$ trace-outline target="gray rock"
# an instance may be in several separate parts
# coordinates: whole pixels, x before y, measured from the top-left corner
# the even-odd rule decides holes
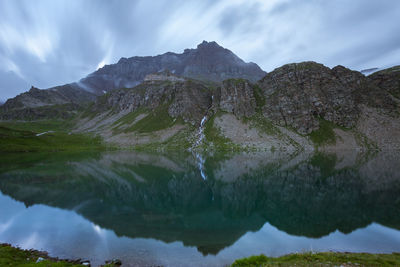
[[[224,111],[232,113],[238,118],[245,117],[249,117],[255,114],[256,104],[253,85],[251,85],[249,81],[241,79],[228,79],[230,80],[225,80],[220,88],[219,97],[219,108]]]
[[[165,104],[168,113],[171,117],[176,118],[181,117],[184,121],[194,125],[199,124],[202,118],[207,112],[212,103],[212,93],[209,88],[198,82],[189,80],[184,82],[172,82],[169,80],[160,80],[158,81],[147,81],[135,87],[128,89],[121,89],[115,90],[97,99],[95,103],[91,108],[90,112],[95,113],[101,113],[108,110],[113,110],[116,112],[130,112],[135,111],[139,108],[145,108],[149,110],[153,110]]]
[[[315,62],[304,62],[302,63],[285,65],[267,74],[258,84],[262,90],[266,101],[263,111],[264,116],[283,126],[288,126],[292,127],[302,134],[307,134],[319,128],[319,118],[321,118],[341,126],[349,128],[355,126],[360,115],[360,106],[365,105],[379,108],[388,113],[393,113],[397,108],[396,104],[385,91],[381,90],[369,82],[365,76],[358,72],[349,70],[341,65],[331,69]]]
[[[396,66],[391,68],[377,72],[374,73],[368,76],[372,83],[379,87],[388,92],[393,96],[399,99],[400,99],[400,66]]]
[[[233,78],[243,78],[255,82],[263,77],[266,73],[255,63],[246,63],[229,50],[220,46],[215,42],[207,42],[205,41],[198,45],[196,49],[187,49],[181,54],[173,53],[169,52],[161,55],[155,56],[122,58],[115,64],[107,65],[82,79],[81,83],[96,91],[98,95],[102,94],[103,90],[108,92],[113,89],[125,87],[130,88],[135,86],[142,82],[148,74],[156,73],[161,71],[168,70],[177,75],[183,77],[216,82],[221,82],[226,79]]]

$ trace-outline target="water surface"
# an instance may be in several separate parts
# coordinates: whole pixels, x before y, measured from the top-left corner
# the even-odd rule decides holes
[[[90,153],[70,154],[61,153],[45,154],[2,155],[0,170],[0,241],[26,248],[47,250],[53,257],[89,259],[94,265],[101,264],[108,259],[119,258],[128,266],[222,266],[232,263],[235,259],[263,253],[270,256],[277,256],[289,253],[308,251],[342,251],[383,253],[400,252],[400,194],[399,153],[362,153],[354,151],[343,151],[334,154],[304,153],[293,155],[282,153],[223,154],[206,155],[180,154],[151,154],[131,152]]]

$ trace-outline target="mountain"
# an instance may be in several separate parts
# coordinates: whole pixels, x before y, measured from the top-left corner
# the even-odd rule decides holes
[[[74,114],[70,112],[76,111],[78,107],[94,100],[96,96],[94,94],[84,90],[76,83],[72,83],[47,89],[39,89],[32,86],[30,90],[6,101],[0,108],[0,119],[6,120],[19,119],[27,119],[52,118],[60,115],[60,107],[63,106],[65,111],[61,117],[65,118]]]
[[[398,136],[400,136],[399,99],[390,94],[391,87],[386,84],[377,84],[375,80],[339,65],[332,69],[314,62],[303,62],[294,64],[287,64],[267,74],[260,81],[253,83],[244,79],[230,79],[223,81],[220,85],[212,87],[201,81],[175,77],[171,74],[150,75],[142,84],[135,87],[114,90],[98,98],[88,110],[82,115],[76,128],[76,132],[92,132],[100,135],[108,142],[123,146],[131,146],[148,149],[229,149],[286,150],[313,149],[320,146],[329,149],[344,148],[392,148],[399,147]]]
[[[204,41],[194,49],[187,49],[181,54],[169,52],[161,55],[155,56],[122,58],[115,64],[107,65],[84,78],[80,82],[90,88],[99,95],[103,93],[103,91],[107,92],[113,89],[127,87],[132,87],[141,83],[147,74],[156,73],[161,71],[168,70],[177,75],[183,77],[206,81],[221,82],[226,79],[231,78],[243,78],[255,82],[263,77],[266,73],[255,63],[246,63],[229,50],[220,46],[215,42],[208,42]]]
[[[255,63],[245,63],[230,51],[213,42],[203,42],[195,49],[186,49],[183,54],[168,53],[153,57],[134,57],[120,60],[117,64],[105,66],[79,82],[45,90],[33,88],[28,92],[7,101],[0,109],[0,120],[31,120],[55,118],[75,118],[74,133],[92,133],[102,137],[105,142],[118,146],[157,150],[168,149],[207,150],[284,150],[291,151],[321,149],[385,149],[400,148],[400,66],[376,72],[368,76],[341,66],[330,68],[315,62],[289,63],[266,74]],[[83,89],[93,88],[92,93]]]
[[[231,78],[244,78],[255,82],[263,77],[266,73],[255,63],[246,63],[229,50],[220,46],[215,42],[205,42],[198,45],[196,49],[187,49],[181,54],[172,53],[170,52],[157,56],[122,58],[115,64],[107,65],[75,83],[58,86],[43,90],[32,87],[31,90],[7,101],[4,108],[0,109],[0,119],[23,119],[26,114],[30,114],[29,118],[35,118],[35,112],[32,113],[32,109],[46,106],[48,111],[48,106],[53,105],[67,104],[74,105],[83,103],[94,100],[96,95],[101,95],[114,89],[126,87],[130,88],[141,83],[147,75],[165,71],[169,71],[177,75],[187,78],[191,78],[209,82],[221,82],[226,79]],[[43,118],[46,114],[40,111],[38,117]],[[9,113],[16,109],[18,114],[14,115]]]
[[[376,72],[368,76],[373,82],[376,86],[383,88],[396,98],[400,98],[400,66],[394,66],[394,67]]]

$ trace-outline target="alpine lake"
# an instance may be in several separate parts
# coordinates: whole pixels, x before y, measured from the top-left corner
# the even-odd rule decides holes
[[[0,242],[26,249],[45,250],[53,257],[90,260],[94,267],[112,259],[120,259],[125,266],[225,266],[240,258],[262,254],[273,257],[298,252],[323,252],[328,251],[382,253],[400,252],[400,151],[367,152],[350,150],[332,153],[300,152],[294,155],[286,152],[226,153],[211,153],[204,155],[193,153],[145,153],[132,151],[80,153],[35,153],[1,154],[0,161]]]

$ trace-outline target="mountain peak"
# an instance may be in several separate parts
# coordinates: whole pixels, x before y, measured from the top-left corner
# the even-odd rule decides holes
[[[231,78],[243,78],[254,82],[264,77],[266,73],[255,63],[247,63],[242,60],[231,51],[221,46],[214,41],[204,41],[192,49],[187,49],[181,54],[170,52],[156,56],[122,58],[115,64],[108,65],[100,69],[81,80],[81,83],[90,88],[95,88],[97,94],[100,95],[105,91],[109,91],[118,88],[130,88],[144,81],[145,75],[157,73],[167,69],[176,75],[185,78],[189,78],[206,81],[219,82]]]
[[[218,44],[218,43],[214,41],[208,42],[204,40],[204,41],[197,46],[197,49],[207,49],[220,48],[224,48],[222,47]]]

